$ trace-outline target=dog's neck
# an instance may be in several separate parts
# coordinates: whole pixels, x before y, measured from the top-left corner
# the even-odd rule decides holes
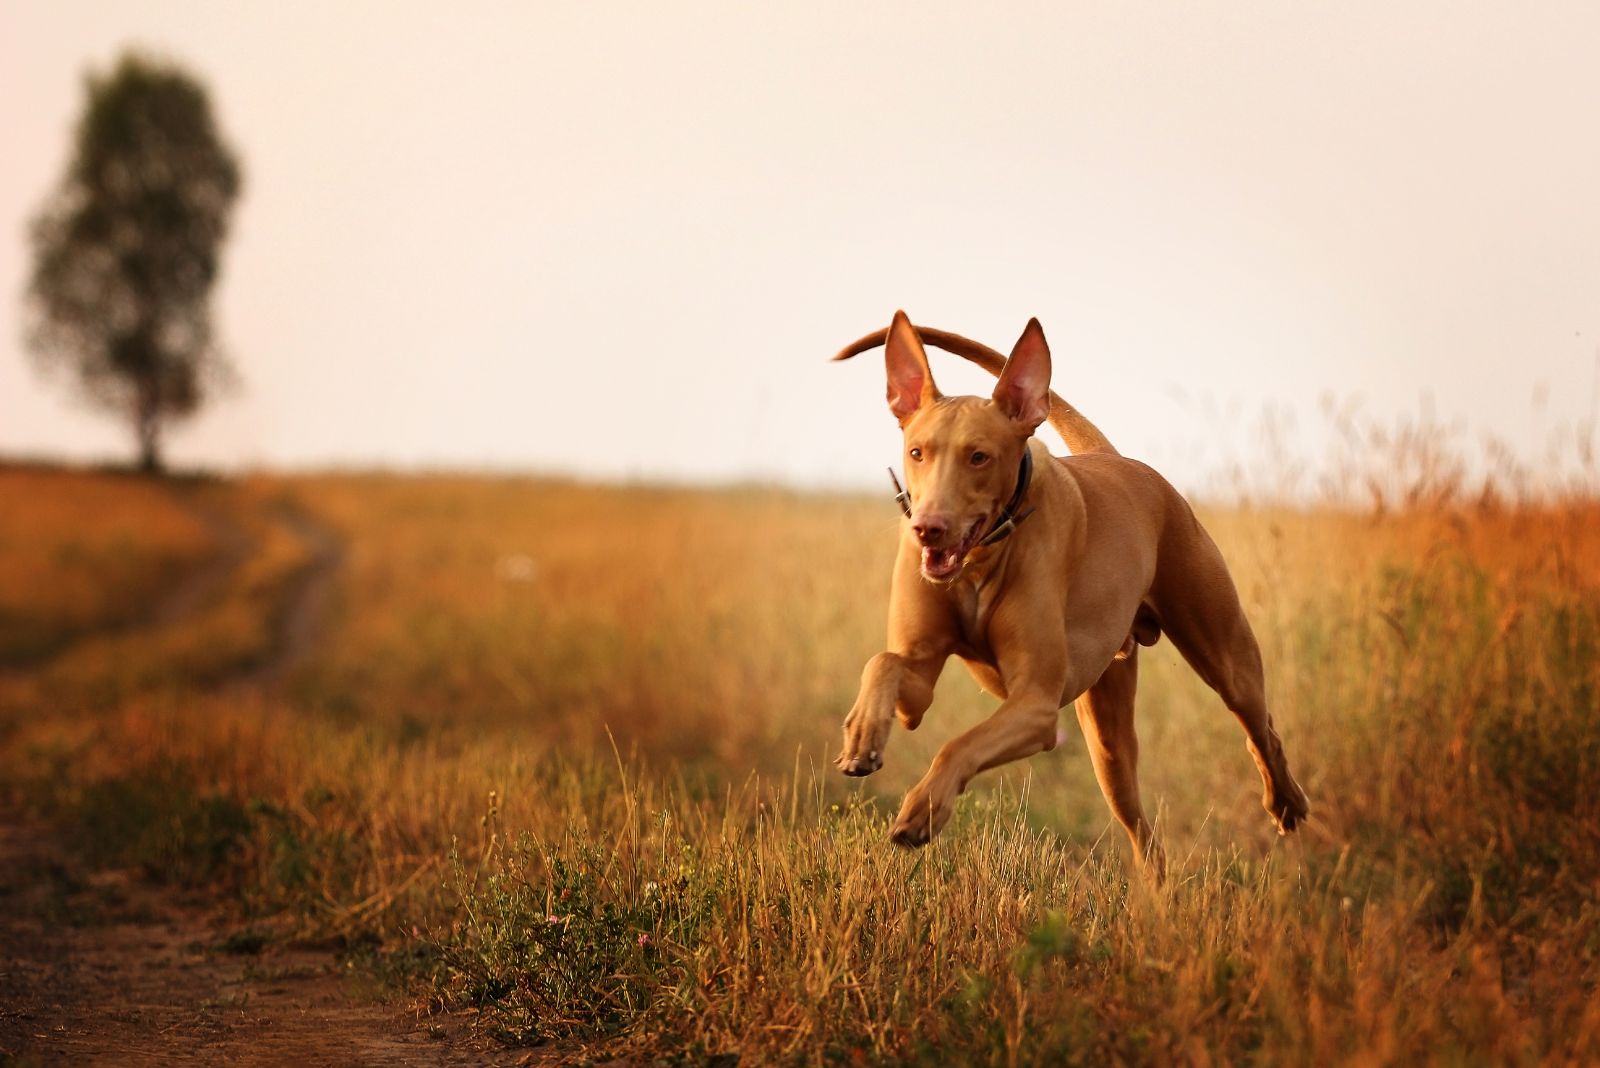
[[[1034,512],[1033,506],[1019,512],[1031,483],[1033,464],[1031,448],[1025,443],[1015,490],[988,533],[979,543],[979,547],[989,547],[1009,537],[1020,523]]]

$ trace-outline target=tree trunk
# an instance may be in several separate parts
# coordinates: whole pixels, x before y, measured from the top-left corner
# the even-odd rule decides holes
[[[141,391],[135,416],[135,426],[140,454],[139,471],[149,474],[159,474],[163,472],[160,443],[160,421],[153,391]]]
[[[147,435],[141,433],[139,471],[149,474],[163,474],[163,462],[161,457],[158,436],[154,433]]]

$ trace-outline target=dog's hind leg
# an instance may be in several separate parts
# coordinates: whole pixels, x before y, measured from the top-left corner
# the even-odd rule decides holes
[[[1156,882],[1163,880],[1165,872],[1165,854],[1143,810],[1137,778],[1138,743],[1134,723],[1135,692],[1137,683],[1137,645],[1111,663],[1098,681],[1076,701],[1076,712],[1101,789],[1112,812],[1126,830],[1141,868]]]
[[[1200,662],[1180,642],[1174,641],[1203,679],[1216,690],[1243,727],[1247,736],[1247,747],[1263,780],[1262,805],[1277,823],[1281,834],[1291,833],[1309,814],[1309,804],[1305,794],[1290,772],[1282,743],[1267,708],[1264,679],[1259,650],[1255,638],[1241,612],[1222,665],[1202,670]]]
[[[1258,646],[1219,551],[1207,535],[1195,525],[1196,538],[1189,541],[1181,559],[1167,560],[1164,549],[1163,568],[1174,565],[1158,578],[1159,594],[1156,605],[1162,629],[1199,676],[1219,695],[1247,733],[1247,747],[1263,779],[1263,806],[1277,823],[1281,834],[1293,831],[1309,815],[1308,799],[1290,772],[1282,743],[1267,708],[1263,667]]]

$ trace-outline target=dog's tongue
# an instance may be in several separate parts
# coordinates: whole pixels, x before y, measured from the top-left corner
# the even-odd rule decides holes
[[[957,549],[953,548],[938,549],[925,546],[922,551],[922,567],[925,573],[934,577],[944,577],[950,574],[959,566],[960,560]]]

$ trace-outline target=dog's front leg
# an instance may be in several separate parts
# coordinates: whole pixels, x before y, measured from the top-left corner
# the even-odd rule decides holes
[[[863,672],[858,696],[844,723],[843,748],[835,763],[846,775],[863,776],[880,769],[893,718],[897,714],[908,730],[917,728],[932,699],[934,685],[946,657],[922,648],[905,654],[886,651],[869,660]]]
[[[955,799],[973,777],[984,770],[1054,748],[1057,738],[1060,686],[1051,689],[1035,686],[1012,693],[989,718],[941,747],[925,777],[908,793],[889,835],[896,844],[909,847],[924,845],[946,825],[953,811]]]

